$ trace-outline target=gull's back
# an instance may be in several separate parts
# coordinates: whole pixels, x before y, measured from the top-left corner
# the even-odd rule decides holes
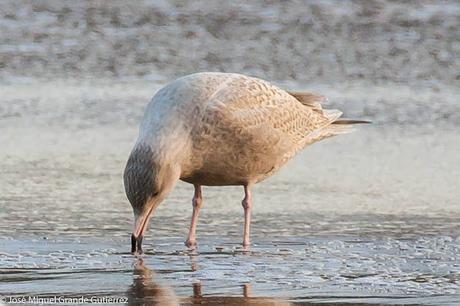
[[[176,159],[181,165],[181,179],[191,183],[203,185],[241,185],[261,181],[275,172],[300,150],[308,144],[344,131],[329,125],[342,114],[338,111],[328,111],[300,101],[291,94],[265,81],[238,74],[218,73],[198,73],[178,79],[166,86],[157,93],[148,106],[143,121],[138,142],[146,142],[159,151]]]

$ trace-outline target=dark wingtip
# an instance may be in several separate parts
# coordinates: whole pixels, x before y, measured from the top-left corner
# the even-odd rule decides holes
[[[335,121],[334,120],[333,124],[372,124],[372,122],[371,121],[363,120],[344,119],[343,119],[339,119]]]

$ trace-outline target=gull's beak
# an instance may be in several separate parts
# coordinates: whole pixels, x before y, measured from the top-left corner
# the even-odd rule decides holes
[[[137,237],[133,234],[132,233],[131,240],[131,253],[134,254],[142,254],[142,241],[143,237],[141,236]]]
[[[150,209],[145,212],[141,214],[135,214],[135,219],[133,232],[131,238],[131,253],[136,254],[142,254],[142,242],[144,234],[148,226],[148,223],[152,212],[154,209],[153,205]]]
[[[132,195],[129,186],[127,190],[128,198],[130,193],[131,195],[131,199],[130,201],[133,208],[134,218],[134,224],[131,239],[131,252],[134,254],[142,254],[142,241],[148,226],[149,221],[155,210],[158,206],[172,190],[179,177],[180,171],[179,167],[172,170],[168,169],[162,171],[162,176],[156,176],[161,178],[162,183],[154,188],[157,192],[148,192],[146,196],[148,198],[143,197],[141,202],[137,197],[137,195]],[[141,181],[141,186],[146,186],[147,182]],[[171,171],[165,173],[166,170]]]

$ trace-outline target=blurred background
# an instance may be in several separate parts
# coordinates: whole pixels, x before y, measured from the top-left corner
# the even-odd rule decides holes
[[[455,96],[460,82],[459,39],[460,8],[457,1],[254,1],[159,1],[5,1],[0,3],[0,75],[3,81],[26,82],[31,80],[110,79],[118,81],[147,80],[153,83],[170,80],[183,75],[199,71],[216,71],[244,73],[280,83],[291,82],[298,88],[314,88],[318,84],[331,87],[341,93],[340,99],[330,99],[335,103],[344,103],[355,98],[360,100],[360,112],[380,123],[459,123],[460,119]],[[400,92],[395,97],[394,88]],[[360,90],[350,89],[359,86]]]
[[[307,148],[280,172],[256,188],[253,235],[257,257],[239,257],[232,253],[242,237],[241,188],[204,188],[205,203],[198,227],[198,243],[206,256],[198,256],[190,263],[182,251],[191,212],[192,187],[181,182],[153,218],[145,249],[158,255],[146,258],[146,265],[167,279],[179,296],[191,296],[192,283],[202,282],[204,294],[239,295],[242,283],[251,284],[254,295],[313,300],[355,301],[378,302],[436,303],[440,301],[454,305],[459,301],[460,207],[460,134],[460,1],[370,1],[101,1],[1,0],[0,5],[0,220],[0,270],[10,273],[0,281],[0,291],[11,294],[100,294],[125,292],[132,280],[132,260],[127,254],[133,214],[124,194],[122,173],[146,105],[157,90],[174,78],[200,71],[238,72],[268,80],[286,89],[315,91],[330,98],[325,107],[342,109],[347,117],[373,120],[373,126],[360,127],[355,133],[330,139]],[[223,255],[214,255],[216,245],[225,250]],[[110,283],[101,271],[113,272]]]

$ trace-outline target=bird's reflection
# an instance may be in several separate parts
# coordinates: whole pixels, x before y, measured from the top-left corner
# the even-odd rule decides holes
[[[128,301],[128,305],[180,305],[179,299],[176,295],[172,288],[163,285],[156,281],[155,280],[155,273],[147,267],[145,265],[143,259],[137,257],[135,264],[133,274],[133,283],[129,288],[127,292]]]
[[[244,305],[259,306],[266,305],[278,306],[285,305],[292,305],[292,303],[285,301],[271,298],[261,297],[251,297],[251,284],[246,284],[242,285],[242,296],[220,296],[222,295],[203,296],[201,283],[193,283],[193,296],[189,298],[185,298],[183,301],[183,305],[233,305],[231,306]]]
[[[145,265],[141,258],[137,258],[135,264],[133,275],[133,283],[129,288],[127,292],[128,301],[128,305],[253,305],[291,305],[291,303],[276,299],[257,297],[251,297],[251,284],[246,284],[242,285],[242,296],[216,296],[218,295],[207,296],[203,294],[202,284],[198,282],[192,284],[192,288],[193,296],[180,298],[175,293],[173,289],[155,280],[155,273]],[[192,271],[197,269],[196,263],[192,260]]]

